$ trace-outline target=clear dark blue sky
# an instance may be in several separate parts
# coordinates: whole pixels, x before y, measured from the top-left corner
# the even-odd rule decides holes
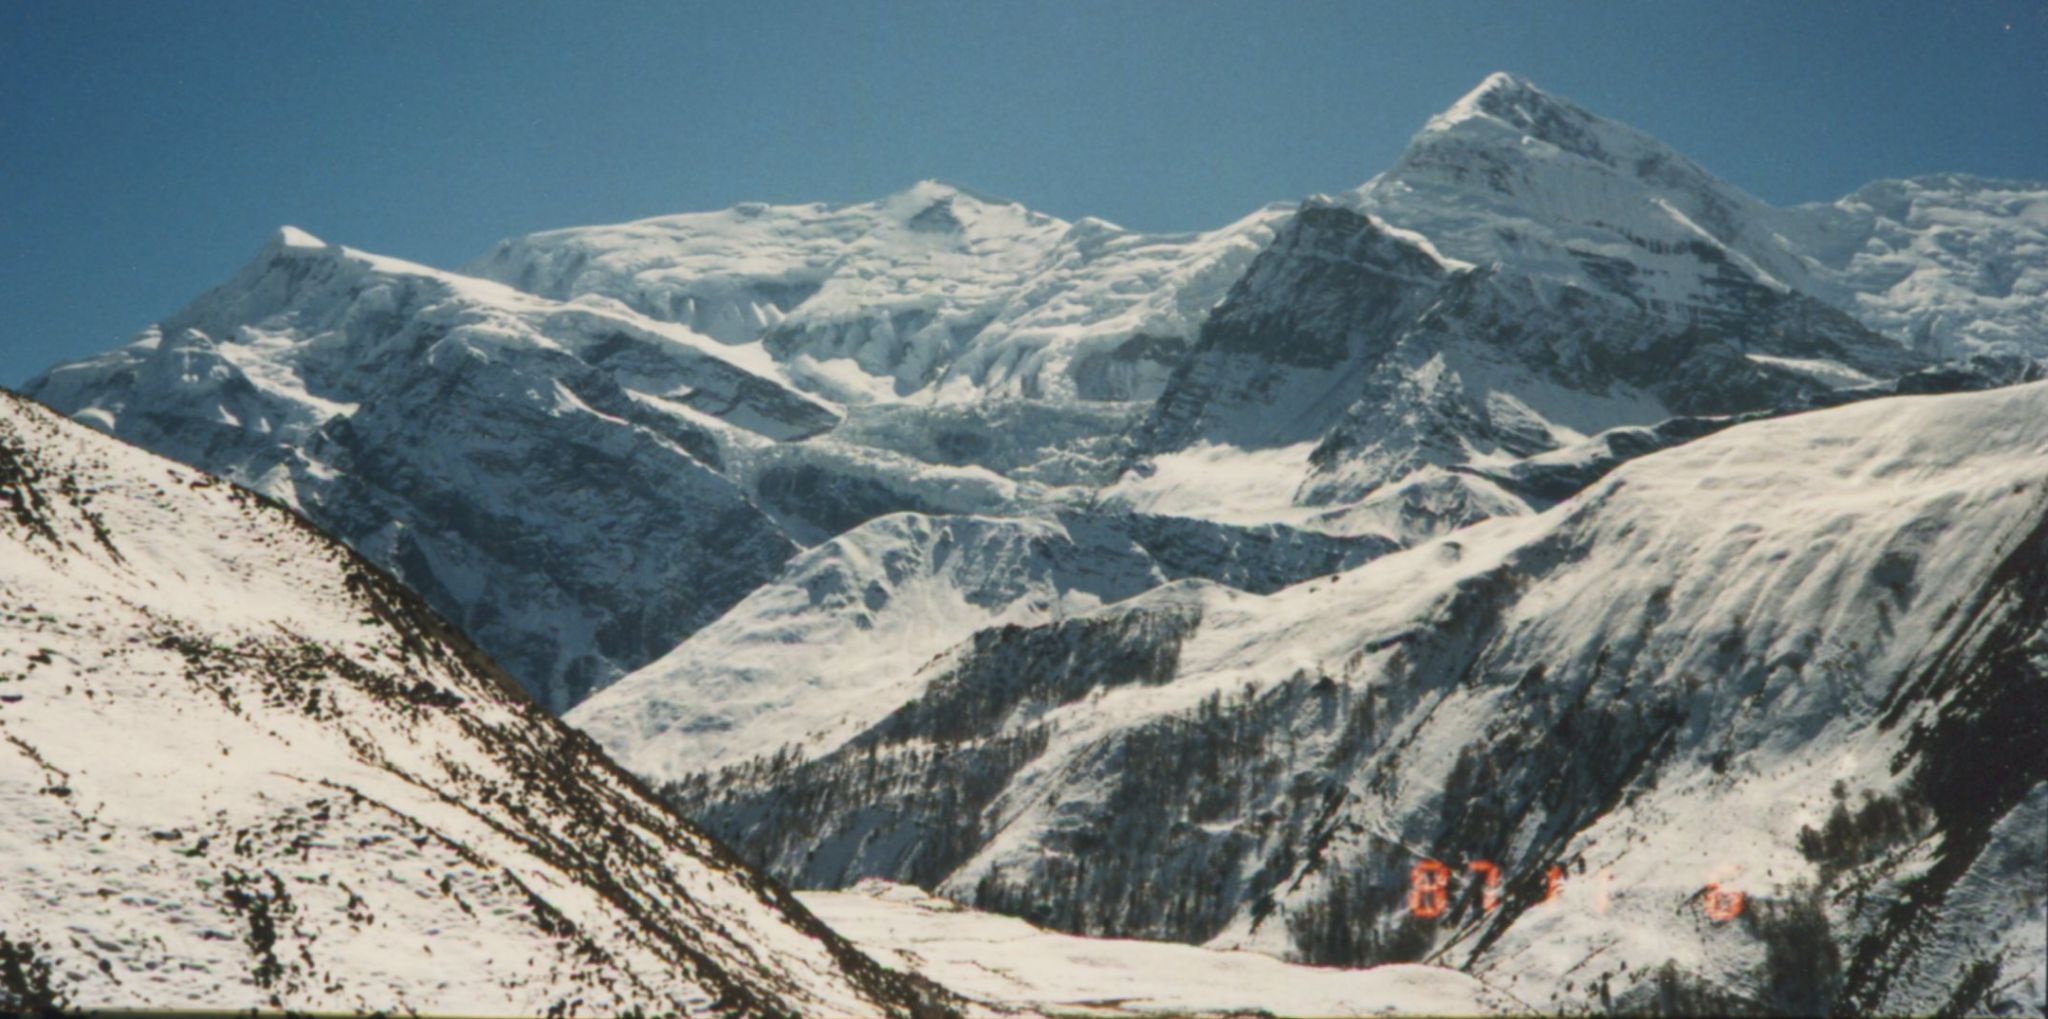
[[[1661,137],[1733,182],[1777,204],[1835,197],[1870,179],[1942,170],[2048,179],[2048,0],[1650,3],[914,2],[576,4],[374,2],[274,3],[0,0],[0,384],[17,384],[52,362],[109,348],[239,267],[278,224],[297,224],[329,240],[443,266],[459,265],[508,234],[758,201],[865,201],[931,176],[1008,196],[1059,216],[1099,215],[1142,230],[1217,226],[1266,202],[1353,187],[1388,164],[1422,121],[1499,68]]]

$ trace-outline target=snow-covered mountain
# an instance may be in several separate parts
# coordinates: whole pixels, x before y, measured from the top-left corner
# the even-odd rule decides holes
[[[1964,1013],[2038,1010],[2048,984],[2048,661],[2048,383],[1978,393],[1894,398],[1744,424],[1631,461],[1545,514],[1482,522],[1341,574],[1258,595],[1196,580],[1170,584],[1081,616],[978,633],[920,670],[916,695],[829,755],[807,761],[770,757],[669,785],[668,794],[772,870],[810,888],[884,876],[1067,931],[1257,948],[1323,964],[1431,959],[1458,965],[1542,1011],[1583,1008]],[[1458,874],[1436,909],[1430,859]]]
[[[420,591],[552,708],[562,710],[593,688],[660,655],[775,573],[797,546],[721,470],[735,445],[789,440],[832,427],[838,411],[788,387],[772,362],[603,302],[555,303],[490,283],[328,245],[287,229],[240,274],[116,352],[54,370],[29,385],[29,393],[114,435],[280,498]]]
[[[1597,116],[1512,74],[1496,73],[1425,125],[1392,167],[1346,197],[1355,208],[1426,237],[1443,255],[1476,265],[1501,264],[1519,273],[1628,301],[1663,317],[1693,313],[1712,316],[1749,297],[1752,290],[1798,290],[1806,277],[1803,262],[1777,230],[1778,211],[1717,178],[1660,142],[1621,124]]]
[[[925,1015],[948,1000],[934,985],[879,966],[827,929],[790,895],[666,809],[581,735],[550,717],[413,594],[281,505],[115,441],[13,395],[0,392],[0,951],[5,957],[0,1010],[60,1003],[86,1009],[501,1014]]]
[[[1060,929],[1261,948],[1318,963],[1429,957],[1462,966],[1535,1008],[1820,1009],[1792,986],[1866,1012],[2027,1008],[2043,994],[2041,899],[2003,893],[2043,864],[2037,603],[2042,389],[1935,397],[2036,379],[2048,350],[2048,185],[1946,176],[1877,182],[1835,203],[1774,209],[1646,135],[1500,74],[1425,124],[1396,164],[1351,193],[1271,206],[1209,233],[1147,236],[929,182],[869,204],[742,207],[518,237],[453,273],[281,233],[245,270],[117,351],[48,371],[29,391],[75,420],[277,498],[416,590],[527,688],[784,876],[817,887],[885,875]],[[1501,867],[1502,901],[1463,891],[1438,925],[1400,919],[1419,857]],[[371,676],[386,642],[343,628],[330,667]],[[819,962],[792,995],[888,994]],[[491,781],[467,809],[539,824]],[[1548,866],[1571,869],[1562,909],[1539,905]],[[638,919],[604,928],[634,946],[665,938]],[[262,620],[325,597],[316,575]],[[265,880],[223,900],[281,910]],[[77,541],[83,577],[125,567]],[[100,607],[171,609],[107,587]],[[192,539],[241,533],[200,510]],[[1751,896],[1740,924],[1719,923],[1732,888]],[[633,948],[584,962],[635,975]],[[198,868],[168,837],[153,866]]]
[[[1652,138],[1504,73],[1496,74],[1423,127],[1394,166],[1344,198],[1383,221],[1423,234],[1445,256],[1480,265],[1499,263],[1537,277],[1619,297],[1662,312],[1691,308],[1711,314],[1753,286],[1814,296],[1918,351],[1947,359],[1976,353],[2048,355],[2048,183],[1990,180],[1954,174],[1875,182],[1838,201],[1779,209],[1755,199]]]
[[[1151,399],[1207,312],[1288,212],[1271,206],[1219,230],[1187,235],[1143,236],[1093,218],[1070,223],[954,186],[929,180],[881,201],[851,206],[746,204],[727,211],[664,217],[619,225],[553,231],[505,241],[468,271],[561,301],[590,294],[614,298],[652,318],[684,324],[727,343],[765,347],[805,387],[843,403],[890,402],[925,392],[949,400],[1015,397],[1061,400]]]
[[[1292,469],[1280,477],[1300,504],[1348,503],[1423,469],[1494,463],[1546,452],[1614,427],[1647,426],[1678,415],[1725,414],[1788,405],[1820,391],[1888,379],[1920,366],[1919,357],[1785,280],[1804,281],[1804,264],[1769,227],[1781,216],[1643,135],[1596,117],[1508,75],[1495,75],[1419,132],[1394,168],[1343,200],[1312,200],[1286,225],[1214,312],[1145,423],[1138,448],[1156,461],[1230,447]]]
[[[1146,239],[1092,220],[1073,226],[935,185],[855,210],[753,209],[535,239],[488,262],[520,257],[520,281],[566,301],[347,249],[286,229],[241,273],[118,351],[49,371],[28,391],[90,424],[283,499],[418,589],[557,711],[661,655],[775,575],[793,552],[891,512],[1007,512],[1047,503],[1046,487],[1112,471],[1112,443],[1140,405],[1017,400],[995,407],[863,406],[861,393],[823,387],[855,403],[845,435],[828,435],[847,411],[800,391],[862,349],[895,366],[902,349],[853,339],[841,311],[878,308],[875,286],[905,295],[891,315],[973,318],[1007,371],[1036,373],[1053,360],[1113,389],[1141,376],[1154,353],[1182,350],[1182,335],[1255,248],[1270,212],[1212,235]],[[731,344],[700,335],[691,325],[733,336],[733,319],[706,295],[732,281],[672,288],[706,264],[748,271],[748,307],[770,308],[764,294],[816,270],[812,299],[774,322],[786,332]],[[607,271],[646,230],[671,239],[665,260],[613,287]],[[984,312],[1008,301],[1016,307],[993,326]],[[688,323],[649,319],[626,302]],[[612,242],[610,260],[582,248]],[[588,260],[581,276],[552,277]],[[1032,366],[1011,363],[1029,347]]]

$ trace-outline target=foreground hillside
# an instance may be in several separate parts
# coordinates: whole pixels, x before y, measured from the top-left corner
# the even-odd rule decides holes
[[[2048,580],[2048,384],[1985,393],[1888,399],[1738,426],[1630,463],[1545,514],[1482,523],[1334,576],[1260,595],[1190,580],[1054,623],[983,630],[923,667],[904,702],[827,755],[804,763],[776,755],[669,785],[676,801],[779,875],[813,888],[884,876],[1067,931],[1259,948],[1314,963],[1450,962],[1542,1009],[1907,1013],[2039,1011],[2048,986]]]
[[[10,394],[0,393],[0,899],[1,1009],[52,998],[85,1008],[266,1009],[531,1015],[620,1013],[910,1015],[941,991],[873,964],[782,890],[650,798],[587,739],[556,722],[406,590],[284,509],[245,491],[116,442]]]

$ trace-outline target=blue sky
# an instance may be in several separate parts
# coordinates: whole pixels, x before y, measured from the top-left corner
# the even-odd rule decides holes
[[[931,176],[1003,195],[1060,216],[1098,215],[1138,229],[1173,230],[1218,226],[1264,203],[1353,187],[1388,164],[1423,121],[1498,68],[1656,135],[1736,184],[1778,204],[1835,197],[1872,178],[1945,170],[2048,180],[2048,2],[2038,1],[1604,3],[820,2],[539,4],[344,0],[316,3],[0,0],[0,384],[15,385],[53,362],[110,348],[237,269],[284,222],[349,245],[452,268],[518,232],[725,206],[740,201],[866,201]]]

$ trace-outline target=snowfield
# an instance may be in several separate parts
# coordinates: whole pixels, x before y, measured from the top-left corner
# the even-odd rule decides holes
[[[926,181],[877,202],[841,207],[744,205],[730,210],[547,232],[505,241],[467,271],[560,301],[588,294],[612,298],[651,318],[679,323],[739,348],[771,352],[805,388],[841,403],[893,402],[924,394],[954,403],[996,397],[1071,400],[1142,400],[1151,398],[1207,312],[1289,213],[1285,206],[1268,207],[1216,231],[1181,235],[1139,235],[1097,218],[1070,223],[952,185]]]
[[[1468,1016],[1523,1012],[1511,998],[1458,971],[1435,966],[1389,965],[1363,971],[1291,965],[1262,954],[1150,942],[1084,938],[1044,931],[1019,920],[979,912],[908,887],[877,880],[864,882],[844,892],[805,892],[799,896],[810,909],[873,955],[922,972],[979,1001],[1040,1010],[1061,1016],[1225,1015],[1259,1013],[1287,1016]]]

